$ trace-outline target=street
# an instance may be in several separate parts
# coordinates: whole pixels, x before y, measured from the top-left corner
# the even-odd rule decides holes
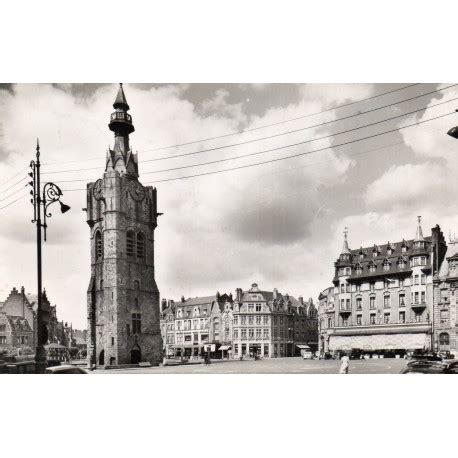
[[[255,361],[251,360],[213,360],[209,367],[202,364],[194,364],[175,366],[120,369],[106,370],[97,370],[92,373],[99,374],[122,373],[129,374],[338,374],[341,362],[337,360],[304,360],[298,357],[292,358],[283,358],[267,359]],[[406,364],[405,359],[372,359],[370,360],[350,360],[349,374],[398,374]]]

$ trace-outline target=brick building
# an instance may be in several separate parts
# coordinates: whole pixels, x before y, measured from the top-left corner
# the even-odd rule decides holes
[[[429,349],[432,345],[431,336],[434,323],[433,308],[433,279],[445,256],[446,242],[438,225],[431,230],[431,236],[424,237],[419,217],[416,235],[414,239],[350,250],[348,244],[346,231],[342,252],[335,264],[335,273],[332,289],[327,289],[320,294],[320,350],[325,351],[348,351],[355,348],[368,351],[403,354],[406,350],[417,349]]]
[[[36,294],[32,294],[26,293],[24,287],[19,290],[14,286],[7,298],[2,304],[0,308],[0,312],[12,317],[24,317],[32,331],[32,336],[28,341],[28,346],[34,349],[36,345],[37,323],[36,319],[37,301],[38,298]],[[58,341],[57,318],[56,305],[52,306],[49,301],[45,290],[43,290],[42,304],[44,315],[47,320],[48,342],[50,343]]]
[[[235,358],[245,355],[257,354],[264,357],[280,357],[300,355],[300,349],[309,346],[312,350],[316,350],[318,345],[317,312],[311,299],[306,303],[301,296],[298,300],[287,294],[281,294],[275,289],[271,291],[261,291],[254,282],[249,290],[244,291],[240,288],[237,289],[233,308],[232,335],[233,356]]]
[[[28,322],[27,319],[22,316],[12,316],[2,312],[0,312],[0,351],[15,348],[33,347],[33,331]]]
[[[154,246],[154,231],[157,225],[156,188],[149,186],[145,187],[139,182],[138,159],[129,146],[129,136],[134,130],[128,104],[121,84],[113,106],[115,110],[110,117],[109,129],[114,132],[114,148],[107,151],[105,171],[101,179],[87,185],[87,220],[90,230],[91,254],[91,276],[88,291],[88,364],[100,366],[148,361],[157,365],[162,359],[162,346],[159,319],[159,293],[155,279]]]

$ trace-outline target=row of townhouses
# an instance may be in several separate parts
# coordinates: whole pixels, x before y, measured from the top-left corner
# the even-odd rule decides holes
[[[317,312],[312,300],[304,301],[301,296],[297,299],[287,294],[282,294],[275,289],[268,291],[261,290],[255,282],[248,290],[237,289],[234,295],[217,293],[212,296],[185,299],[183,296],[180,301],[162,300],[161,327],[164,354],[168,356],[197,356],[208,350],[223,357],[239,358],[244,355],[259,356],[270,358],[300,355],[301,349],[310,348],[316,351],[318,343],[318,325]]]
[[[37,315],[38,295],[26,293],[24,287],[19,290],[14,287],[9,294],[5,301],[0,302],[0,351],[22,348],[28,348],[35,349],[37,341]],[[57,320],[57,307],[52,305],[48,299],[46,291],[43,291],[42,302],[43,313],[47,323],[47,342],[50,344],[55,344],[71,348],[79,348],[84,349],[86,346],[86,331],[74,330],[71,324],[66,323]]]
[[[438,351],[453,351],[457,349],[456,332],[456,298],[455,289],[458,285],[458,244],[452,240],[448,246],[439,225],[431,229],[431,235],[424,237],[419,216],[415,238],[357,249],[349,249],[346,231],[342,251],[334,266],[335,274],[331,286],[320,293],[318,309],[319,323],[319,352],[348,351],[353,349],[401,356],[410,350],[420,349]]]

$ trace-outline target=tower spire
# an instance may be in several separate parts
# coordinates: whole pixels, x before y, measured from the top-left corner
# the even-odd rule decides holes
[[[350,250],[349,249],[347,236],[348,234],[348,229],[346,226],[344,229],[344,241],[342,251],[341,255],[342,254],[350,254]]]
[[[421,224],[421,216],[419,216],[417,217],[418,223],[416,234],[414,241],[415,242],[419,242],[424,241]]]

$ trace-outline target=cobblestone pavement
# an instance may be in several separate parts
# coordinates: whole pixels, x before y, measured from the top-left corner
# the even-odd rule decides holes
[[[207,366],[200,364],[195,364],[176,366],[157,367],[126,369],[117,369],[102,371],[97,370],[93,373],[102,373],[106,374],[115,373],[124,373],[133,374],[137,373],[160,374],[323,374],[327,373],[332,374],[338,374],[340,365],[340,361],[332,360],[304,360],[300,358],[277,358],[254,361],[250,360],[239,361],[227,360],[212,360],[211,364]],[[406,364],[405,360],[401,359],[374,359],[370,360],[350,360],[349,374],[399,374]]]

